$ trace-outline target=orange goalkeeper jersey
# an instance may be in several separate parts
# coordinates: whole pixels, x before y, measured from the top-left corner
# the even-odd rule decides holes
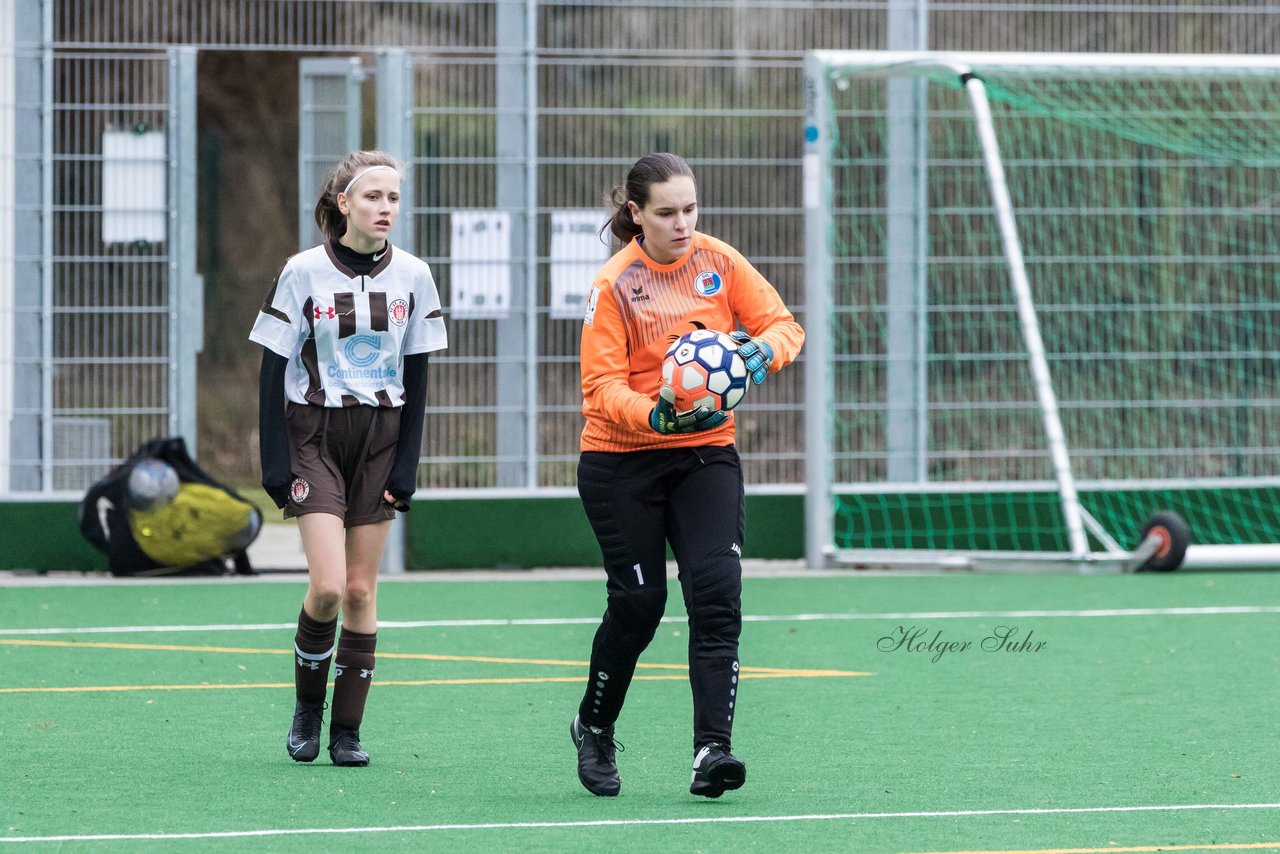
[[[660,265],[648,256],[635,238],[599,270],[588,300],[580,347],[581,380],[586,424],[581,437],[581,450],[621,452],[674,447],[733,444],[735,432],[733,415],[720,428],[695,433],[662,435],[652,430],[648,421],[661,385],[661,365],[668,348],[680,335],[701,327],[728,333],[740,327],[767,342],[774,352],[769,370],[774,373],[794,360],[803,345],[804,333],[773,287],[736,249],[719,240],[695,231],[689,250],[672,264]],[[744,405],[751,405],[749,389]]]

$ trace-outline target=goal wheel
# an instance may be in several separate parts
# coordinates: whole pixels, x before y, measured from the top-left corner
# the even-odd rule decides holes
[[[1148,537],[1153,535],[1159,538],[1161,542],[1155,552],[1139,569],[1148,571],[1167,572],[1177,569],[1183,561],[1190,541],[1190,532],[1187,523],[1175,512],[1163,510],[1155,513],[1149,518],[1143,529],[1140,541],[1145,541]]]

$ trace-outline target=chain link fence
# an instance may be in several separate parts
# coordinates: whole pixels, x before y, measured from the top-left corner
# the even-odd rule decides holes
[[[567,487],[573,484],[580,424],[574,291],[564,283],[577,269],[583,293],[596,258],[575,258],[589,242],[566,239],[604,224],[606,194],[644,152],[672,149],[686,157],[699,177],[702,229],[743,249],[805,323],[802,199],[805,50],[919,48],[966,50],[1273,53],[1280,49],[1280,18],[1264,3],[853,2],[846,0],[651,0],[644,2],[509,0],[438,2],[330,0],[135,0],[86,4],[73,0],[0,0],[0,96],[0,173],[0,262],[0,445],[0,491],[80,490],[152,435],[182,431],[193,445],[199,408],[202,453],[252,476],[253,374],[258,353],[243,338],[272,273],[255,252],[283,261],[308,213],[291,207],[322,166],[232,174],[226,181],[250,215],[215,232],[217,216],[209,172],[227,167],[205,135],[193,142],[174,129],[218,91],[250,104],[260,88],[293,90],[303,60],[351,59],[360,70],[353,90],[364,103],[354,138],[379,145],[386,128],[374,125],[392,57],[402,57],[410,88],[402,154],[411,164],[408,240],[434,268],[449,314],[450,348],[432,361],[430,404],[419,479],[427,487]],[[740,414],[738,433],[749,483],[789,487],[804,481],[804,372],[793,368],[761,387]],[[290,115],[245,109],[244,124],[259,131],[262,146],[295,132],[305,108],[296,98]],[[500,250],[465,251],[465,228],[497,223],[511,230]],[[238,80],[224,72],[232,55],[269,74]],[[502,310],[476,309],[476,288],[507,300]],[[197,53],[194,81],[174,77],[182,58]],[[186,375],[203,347],[201,382]],[[238,225],[246,243],[230,242]]]

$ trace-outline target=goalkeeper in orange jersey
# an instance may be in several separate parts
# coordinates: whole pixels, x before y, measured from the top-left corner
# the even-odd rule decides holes
[[[667,604],[666,547],[672,547],[689,622],[689,672],[694,708],[692,794],[714,798],[745,783],[745,764],[731,753],[732,727],[738,704],[738,645],[741,628],[741,552],[744,539],[744,486],[732,412],[702,409],[677,413],[668,389],[661,392],[661,363],[670,344],[685,333],[702,327],[732,334],[755,385],[795,360],[805,335],[771,284],[732,246],[695,230],[698,214],[696,181],[688,164],[675,154],[657,153],[639,159],[613,194],[615,212],[607,226],[622,247],[598,272],[588,299],[581,340],[581,382],[586,422],[581,438],[577,488],[601,549],[607,576],[607,608],[594,639],[585,693],[570,729],[577,750],[579,781],[595,795],[617,796],[621,782],[616,762],[615,727],[640,655],[653,638]]]

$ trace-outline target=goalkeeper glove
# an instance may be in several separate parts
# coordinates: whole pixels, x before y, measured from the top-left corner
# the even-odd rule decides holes
[[[773,358],[773,352],[771,346],[761,338],[751,336],[744,331],[736,330],[729,334],[734,340],[739,342],[738,353],[743,359],[754,383],[758,385],[763,383]]]
[[[664,386],[660,389],[658,402],[650,414],[650,425],[655,432],[665,435],[699,432],[721,426],[729,417],[723,410],[711,410],[705,407],[698,407],[687,413],[677,414],[674,405],[674,391],[668,386]]]

